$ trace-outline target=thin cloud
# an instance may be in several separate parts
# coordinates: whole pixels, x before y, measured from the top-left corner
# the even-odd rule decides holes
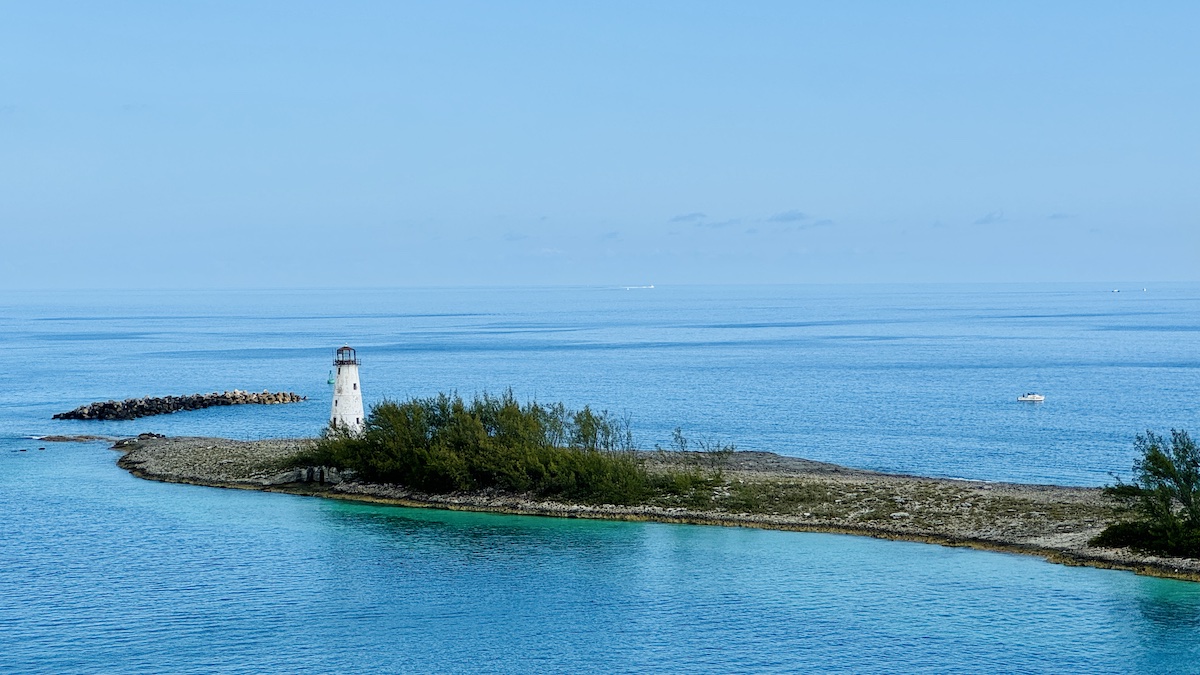
[[[990,225],[1005,222],[1004,211],[993,211],[974,221],[974,225]]]
[[[780,228],[778,231],[783,232],[796,232],[814,229],[814,228],[831,227],[836,223],[829,219],[822,219],[809,222],[793,223]]]
[[[768,218],[768,222],[787,223],[793,223],[810,219],[806,214],[798,210],[789,210],[777,213]]]
[[[701,212],[692,212],[690,213],[678,215],[670,219],[669,222],[695,222],[705,220],[708,216]]]
[[[712,222],[710,221],[694,222],[695,226],[709,228],[722,228],[740,224],[742,220],[738,219],[731,219],[729,220]]]

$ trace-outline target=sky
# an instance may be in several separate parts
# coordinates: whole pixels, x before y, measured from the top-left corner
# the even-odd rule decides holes
[[[320,287],[1200,280],[1200,2],[670,2],[657,0],[585,2],[31,2],[0,0],[0,288],[295,288]]]

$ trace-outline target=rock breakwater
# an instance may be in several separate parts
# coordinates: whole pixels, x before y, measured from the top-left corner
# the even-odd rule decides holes
[[[121,401],[94,402],[66,412],[53,415],[53,419],[76,420],[129,420],[144,417],[219,406],[250,404],[282,404],[303,401],[307,398],[291,392],[249,392],[235,389],[230,391],[178,396],[131,398]]]

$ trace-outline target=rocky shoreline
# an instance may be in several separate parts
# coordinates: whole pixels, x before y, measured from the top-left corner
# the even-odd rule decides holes
[[[307,400],[303,396],[290,392],[248,392],[235,389],[230,391],[178,396],[132,398],[121,401],[112,400],[87,404],[70,411],[53,415],[52,419],[91,420],[129,420],[144,417],[219,406],[250,404],[263,404],[267,405],[291,403]]]
[[[970,481],[877,473],[759,452],[734,452],[723,469],[727,487],[715,490],[714,508],[698,509],[664,503],[629,506],[568,503],[491,491],[437,495],[419,493],[400,486],[364,483],[328,467],[289,468],[286,460],[313,443],[311,439],[240,441],[216,438],[164,438],[149,434],[119,442],[113,447],[124,453],[117,464],[141,478],[218,487],[262,490],[393,505],[527,515],[738,526],[797,531],[843,533],[1033,555],[1061,564],[1128,570],[1147,575],[1200,581],[1200,560],[1142,555],[1128,550],[1091,547],[1087,542],[1118,514],[1099,489]],[[652,471],[696,462],[696,453],[646,453],[647,468]],[[753,509],[723,509],[720,496],[732,486],[762,497]]]

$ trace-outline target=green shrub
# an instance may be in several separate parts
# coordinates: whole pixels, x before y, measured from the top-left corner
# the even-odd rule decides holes
[[[1130,509],[1135,519],[1110,525],[1090,543],[1097,546],[1128,547],[1155,553],[1200,558],[1200,450],[1185,431],[1172,430],[1170,442],[1150,431],[1137,437],[1135,445],[1141,455],[1134,465],[1134,481],[1126,484],[1118,479],[1116,485],[1105,487],[1105,493]]]
[[[444,395],[401,402],[386,401],[373,407],[359,436],[330,430],[318,442],[315,448],[293,458],[293,465],[327,465],[356,471],[364,480],[399,484],[418,490],[438,493],[496,488],[503,491],[562,497],[584,501],[628,504],[645,500],[651,488],[647,473],[634,448],[627,422],[585,407],[574,413],[561,404],[546,406],[531,402],[521,406],[509,391],[497,398],[484,394],[467,403],[461,397]]]

